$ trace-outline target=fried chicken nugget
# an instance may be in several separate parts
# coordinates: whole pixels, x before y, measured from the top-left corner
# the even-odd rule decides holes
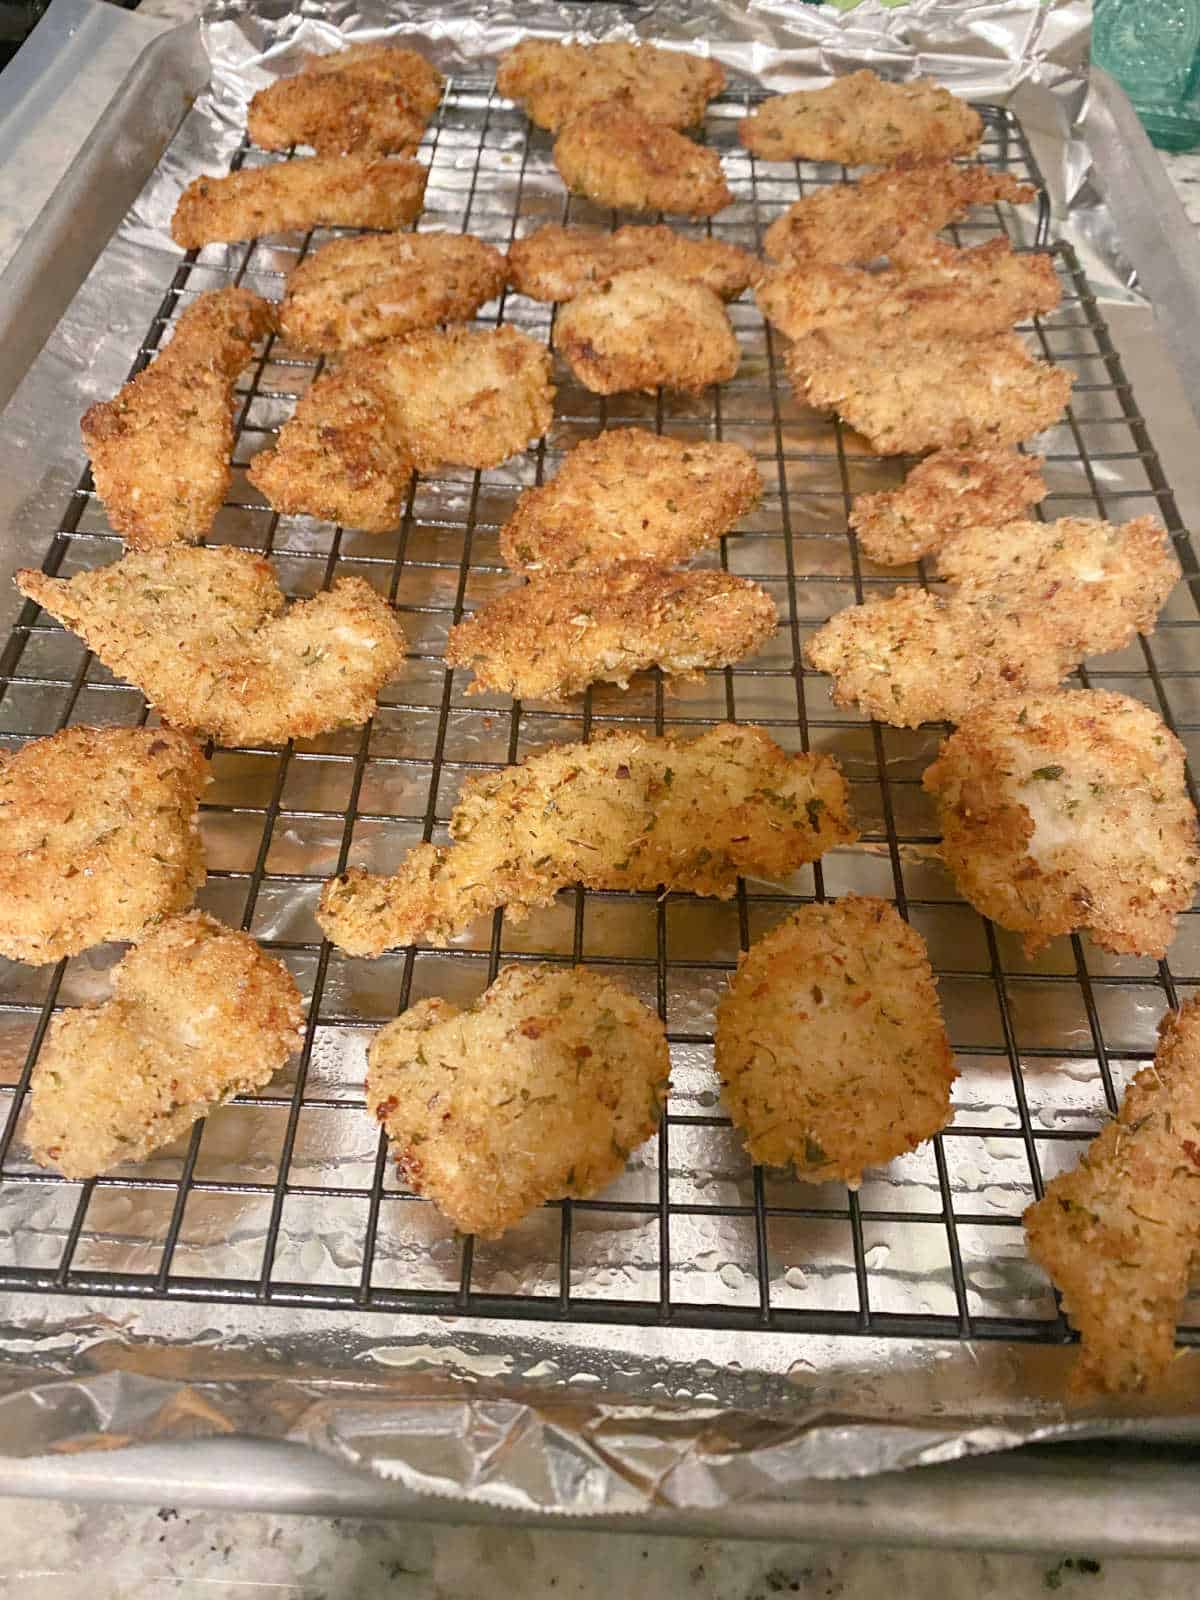
[[[699,283],[724,299],[733,299],[760,275],[762,268],[757,258],[738,246],[716,239],[687,237],[664,225],[625,225],[608,234],[589,229],[547,225],[510,245],[507,258],[509,279],[516,291],[538,301],[566,301],[607,281],[619,273],[649,267],[679,279]]]
[[[553,148],[553,160],[568,189],[600,204],[639,211],[661,211],[695,217],[709,217],[732,203],[733,195],[726,183],[718,155],[675,131],[619,105],[605,104],[571,119],[560,132]]]
[[[395,230],[414,220],[421,212],[429,171],[416,161],[351,155],[302,158],[234,172],[224,177],[201,176],[191,182],[181,196],[171,222],[172,239],[185,251],[216,242],[235,242],[289,230],[307,230],[318,225]]]
[[[197,822],[198,800],[209,775],[201,749],[186,735],[166,729],[75,726],[0,756],[0,955],[36,964],[55,961],[106,941],[133,939],[151,919],[187,908],[206,877]]]
[[[703,285],[678,280],[655,268],[620,273],[607,283],[572,300],[560,311],[554,333],[555,345],[581,383],[594,393],[611,394],[627,390],[655,391],[659,386],[691,393],[733,377],[740,363],[740,350],[729,319],[719,298]]]
[[[903,157],[945,157],[971,153],[982,139],[983,121],[972,107],[929,79],[918,78],[906,83],[887,82],[868,68],[841,77],[822,89],[787,93],[768,98],[738,124],[742,144],[759,158],[776,161],[795,159],[835,162],[850,166],[891,163]]]
[[[438,998],[422,1000],[376,1034],[368,1050],[367,1103],[388,1133],[402,1184],[430,1198],[459,1231],[495,1237],[548,1200],[593,1196],[622,1172],[630,1152],[649,1138],[658,1126],[667,1089],[670,1055],[660,1020],[616,983],[584,968],[512,965],[504,968],[490,988],[466,1012]]]
[[[1075,375],[1033,357],[1018,334],[1004,333],[974,339],[935,335],[912,339],[901,331],[883,336],[868,327],[822,328],[794,342],[784,359],[798,397],[816,407],[833,409],[880,454],[916,454],[940,448],[1001,447],[1019,444],[1057,422],[1067,404]]]
[[[853,265],[786,265],[768,274],[756,287],[755,298],[763,315],[789,337],[800,338],[818,328],[869,326],[873,336],[900,333],[905,338],[946,335],[968,338],[1004,331],[1019,321],[1051,311],[1061,302],[1061,289],[1051,256],[1046,251],[1015,253],[1008,238],[998,238],[965,250],[940,241],[931,241],[918,252],[906,252],[903,263],[875,273]]]
[[[426,121],[432,116],[441,101],[445,85],[445,78],[433,64],[417,52],[382,41],[360,43],[326,54],[308,54],[301,69],[303,75],[335,75],[383,85],[393,90]]]
[[[708,101],[721,92],[727,79],[719,62],[682,51],[668,50],[648,44],[615,41],[589,45],[529,38],[501,56],[497,71],[497,89],[503,96],[524,102],[527,114],[536,125],[554,132],[577,115],[607,103],[636,112],[648,121],[678,130],[702,122]]]
[[[980,164],[959,165],[947,160],[900,163],[851,183],[824,185],[794,204],[765,230],[764,244],[767,255],[776,260],[828,264],[864,264],[893,253],[905,243],[929,239],[948,224],[964,217],[972,206],[1003,201],[1021,203],[1034,199],[1037,190],[1006,173],[998,172]]]
[[[287,605],[269,561],[235,548],[175,546],[163,551],[129,554],[111,566],[62,580],[29,569],[16,574],[19,589],[83,638],[109,668],[138,686],[170,723],[204,732],[227,744],[276,744],[365,720],[374,712],[377,691],[396,673],[403,659],[404,637],[393,609],[361,578],[344,578],[312,599]]]
[[[693,442],[664,437],[637,429],[613,429],[578,444],[566,457],[553,482],[524,491],[499,538],[502,560],[518,571],[596,572],[631,559],[647,559],[666,565],[685,560],[729,531],[735,520],[756,505],[763,485],[754,457],[741,446],[724,442]]]
[[[445,657],[447,665],[471,667],[476,677],[467,692],[493,691],[523,699],[563,700],[597,681],[615,682],[624,689],[633,674],[652,665],[679,677],[699,677],[703,670],[724,667],[753,654],[774,631],[778,618],[773,600],[757,583],[719,571],[669,572],[651,560],[614,566],[599,574],[547,574],[501,596],[450,630]]]
[[[739,874],[779,879],[857,835],[848,808],[848,787],[836,762],[826,754],[786,754],[760,728],[722,724],[691,740],[620,730],[585,744],[557,746],[501,771],[466,782],[450,823],[451,847],[422,844],[411,850],[391,878],[354,869],[325,884],[317,917],[328,938],[351,955],[370,956],[419,940],[441,945],[481,914],[503,907],[517,923],[567,885],[636,891],[664,887],[729,899]]]
[[[850,895],[832,904],[808,904],[746,951],[716,1013],[715,1059],[729,1111],[754,1161],[775,1166],[793,1165],[802,1182],[841,1181],[857,1189],[866,1168],[882,1165],[932,1137],[951,1121],[950,1090],[957,1074],[924,941],[887,901]]]
[[[209,530],[228,490],[234,437],[235,381],[251,357],[255,343],[275,328],[275,307],[244,288],[232,287],[203,293],[181,314],[171,339],[150,365],[125,384],[113,399],[92,405],[81,419],[81,434],[90,458],[96,487],[112,526],[133,549],[147,549],[181,540],[195,541]]]
[[[834,702],[858,707],[882,722],[911,727],[933,720],[957,721],[990,699],[1053,688],[1088,655],[1124,648],[1138,632],[1149,634],[1181,570],[1168,540],[1154,518],[1144,517],[1121,526],[1075,517],[1051,523],[1013,522],[1000,529],[970,528],[941,554],[943,573],[958,584],[943,597],[914,588],[837,613],[804,646],[809,665],[834,676]]]
[[[1183,747],[1153,710],[1122,694],[1093,690],[1061,690],[986,703],[968,714],[923,776],[924,788],[937,798],[943,835],[941,854],[967,901],[1001,926],[1024,934],[1026,952],[1032,954],[1056,936],[1086,929],[1097,944],[1116,953],[1163,957],[1172,938],[1179,913],[1190,906],[1200,874],[1196,817],[1186,790]]]
[[[1061,1291],[1063,1307],[1083,1341],[1070,1381],[1075,1398],[1153,1390],[1165,1380],[1174,1355],[1175,1331],[1200,1249],[1200,1002],[1194,999],[1162,1019],[1155,1062],[1137,1074],[1126,1093],[1116,1119],[1108,1122],[1084,1153],[1077,1168],[1052,1180],[1043,1198],[1026,1209],[1024,1221],[1031,1254]]]
[[[256,93],[248,104],[247,129],[253,143],[263,149],[279,151],[298,145],[312,147],[320,156],[413,154],[420,143],[427,120],[389,85],[349,73],[330,72],[282,78]]]
[[[326,352],[347,350],[445,322],[470,320],[484,303],[500,293],[506,281],[507,265],[502,253],[473,236],[434,233],[374,235],[332,241],[305,259],[289,276],[279,324],[289,343],[300,350]]]
[[[140,1161],[189,1130],[193,1123],[229,1099],[264,1085],[300,1046],[301,999],[293,978],[281,962],[267,955],[248,934],[229,929],[200,911],[170,918],[149,931],[112,971],[112,998],[100,1004],[56,1014],[32,1075],[27,1138],[34,1161],[76,1179],[92,1178],[121,1163]]]
[[[848,517],[863,552],[873,561],[885,565],[904,565],[936,553],[971,526],[997,527],[1020,518],[1027,508],[1041,501],[1048,490],[1041,473],[1042,458],[1012,451],[983,449],[972,451],[940,450],[911,470],[899,490],[859,496]]]

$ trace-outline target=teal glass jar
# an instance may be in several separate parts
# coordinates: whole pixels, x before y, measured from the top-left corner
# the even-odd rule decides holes
[[[1092,43],[1093,59],[1123,85],[1155,145],[1168,150],[1188,150],[1200,144],[1200,0],[1095,0]]]

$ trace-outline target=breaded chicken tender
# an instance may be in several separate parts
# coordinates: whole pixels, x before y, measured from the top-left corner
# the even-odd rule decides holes
[[[289,230],[305,231],[318,225],[397,230],[415,219],[422,210],[428,170],[414,160],[349,155],[302,158],[234,172],[224,177],[202,176],[192,181],[181,196],[171,222],[172,239],[185,251],[216,242],[235,242]]]
[[[276,447],[256,454],[247,467],[247,478],[279,513],[307,515],[367,532],[386,532],[398,526],[414,468],[411,455],[388,391],[353,359],[319,377],[299,400],[292,417],[281,429]]]
[[[962,219],[972,206],[1000,202],[1023,203],[1033,199],[1037,191],[1030,185],[980,164],[958,165],[945,159],[919,162],[903,162],[850,183],[823,185],[797,202],[767,228],[763,241],[768,257],[797,263],[866,264],[881,256],[893,254],[905,244],[928,240],[950,223]]]
[[[513,965],[504,968],[490,988],[466,1012],[437,997],[420,1001],[376,1034],[368,1050],[367,1103],[387,1132],[402,1184],[429,1198],[462,1233],[496,1236],[548,1200],[595,1195],[623,1171],[629,1153],[648,1139],[658,1126],[667,1089],[669,1053],[661,1021],[619,985],[583,968]]]
[[[427,119],[407,103],[402,94],[386,84],[347,73],[328,72],[283,78],[255,93],[249,104],[246,127],[253,143],[266,150],[286,150],[295,145],[309,146],[322,156],[412,154],[420,143]]]
[[[186,1132],[194,1122],[234,1096],[265,1085],[300,1045],[301,999],[293,978],[281,962],[267,955],[247,933],[233,931],[201,912],[170,918],[149,931],[112,971],[112,998],[100,1004],[56,1014],[31,1078],[31,1106],[26,1135],[34,1161],[76,1179],[92,1178],[121,1163],[140,1161]]]
[[[1163,957],[1171,941],[1179,913],[1191,906],[1200,871],[1196,816],[1186,790],[1183,747],[1153,710],[1125,695],[1095,690],[1062,690],[995,701],[970,712],[923,776],[924,788],[937,798],[943,834],[941,854],[967,901],[1002,927],[1023,933],[1030,955],[1055,936],[1086,930],[1097,944],[1116,953]]]
[[[1023,1216],[1031,1254],[1061,1291],[1064,1310],[1082,1338],[1082,1348],[1070,1379],[1075,1398],[1153,1390],[1165,1380],[1173,1358],[1176,1327],[1200,1251],[1200,1002],[1194,999],[1162,1019],[1155,1062],[1138,1073],[1125,1094],[1118,1116],[1103,1127],[1073,1171],[1056,1177]]]
[[[798,1178],[811,1183],[842,1181],[857,1189],[866,1170],[915,1149],[951,1121],[950,1089],[957,1074],[924,941],[887,901],[850,895],[832,904],[807,904],[745,952],[716,1013],[715,1060],[730,1114],[754,1162],[777,1166],[794,1165]]]
[[[423,844],[410,851],[391,878],[353,869],[325,884],[317,917],[328,938],[352,955],[373,956],[417,940],[441,945],[477,917],[503,906],[516,923],[567,885],[626,890],[674,889],[729,899],[741,874],[777,880],[858,835],[848,810],[848,788],[836,761],[821,753],[788,755],[757,727],[722,724],[693,739],[620,730],[585,744],[556,746],[517,765],[465,783],[450,823],[451,846]]]
[[[431,117],[441,101],[445,85],[445,78],[433,64],[417,52],[384,41],[355,44],[341,50],[325,54],[308,54],[301,69],[303,74],[321,76],[330,74],[388,86],[425,120]]]
[[[956,587],[938,596],[912,587],[836,614],[805,644],[809,664],[834,676],[834,702],[858,707],[882,722],[913,727],[930,720],[958,721],[991,699],[1053,688],[1088,655],[1121,649],[1139,633],[1149,634],[1181,570],[1164,530],[1147,516],[1121,526],[1085,519],[1062,519],[1054,523],[1013,522],[1000,529],[971,528],[942,552],[941,567]]]
[[[719,571],[667,571],[653,561],[638,561],[593,574],[544,574],[491,602],[450,631],[445,656],[447,665],[471,667],[476,675],[468,692],[493,691],[523,699],[563,700],[602,680],[626,687],[632,674],[654,665],[670,676],[699,677],[705,669],[725,667],[754,653],[774,631],[778,618],[773,600],[757,583]]]
[[[709,217],[732,203],[733,197],[725,179],[717,153],[634,111],[606,103],[566,122],[553,147],[553,160],[568,189],[600,204],[639,211],[661,211],[695,217]]]
[[[1033,358],[1018,334],[1004,333],[974,339],[935,335],[911,339],[901,330],[881,336],[866,326],[818,330],[792,343],[785,362],[798,397],[816,407],[833,409],[880,454],[916,454],[941,448],[1000,447],[1020,444],[1058,421],[1069,399],[1074,374]]]
[[[720,240],[688,237],[665,225],[624,225],[611,233],[550,224],[511,244],[507,256],[509,281],[517,291],[537,301],[566,301],[609,280],[619,273],[642,268],[654,268],[676,278],[699,283],[725,299],[733,299],[760,275],[763,267],[756,257],[738,246]]]
[[[983,121],[970,106],[930,80],[922,77],[904,84],[884,81],[868,68],[841,77],[822,89],[788,93],[770,97],[741,121],[738,132],[743,145],[759,158],[773,161],[796,159],[837,162],[848,166],[891,163],[903,157],[932,158],[968,154],[978,146],[983,132]]]
[[[612,429],[579,444],[567,455],[553,482],[524,491],[500,536],[500,553],[510,568],[527,571],[595,572],[632,559],[649,559],[665,566],[682,561],[715,542],[760,499],[762,480],[753,456],[741,446],[724,442],[694,442],[664,437],[637,429]]]
[[[554,132],[572,118],[602,104],[614,104],[668,128],[683,129],[703,121],[707,103],[725,88],[725,72],[718,62],[692,54],[639,43],[612,41],[590,45],[528,38],[500,57],[496,80],[499,94],[523,102],[531,122]]]
[[[366,720],[374,711],[377,691],[397,672],[403,660],[404,638],[394,610],[361,578],[344,578],[313,598],[287,605],[269,561],[232,547],[203,548],[176,546],[164,551],[129,554],[111,566],[63,580],[30,570],[17,573],[18,588],[79,635],[110,669],[137,686],[173,725],[200,730],[229,745],[277,744]]]
[[[187,908],[206,877],[197,822],[197,803],[209,776],[201,749],[184,734],[165,729],[75,726],[0,756],[0,955],[37,964],[55,961],[106,941],[133,939],[151,919]]]
[[[937,451],[910,471],[900,489],[856,497],[849,515],[850,526],[855,530],[860,548],[872,561],[885,565],[903,565],[937,553],[958,535],[973,526],[997,527],[1020,518],[1030,506],[1043,500],[1047,490],[1041,471],[1043,459],[1014,451],[981,449]]]
[[[658,386],[692,393],[733,377],[740,362],[740,350],[729,319],[719,298],[703,285],[678,280],[657,269],[648,268],[621,273],[599,288],[584,293],[567,304],[559,314],[554,333],[555,345],[582,384],[595,393],[610,394],[628,390],[654,391]]]
[[[968,338],[1004,331],[1019,321],[1051,311],[1061,302],[1061,289],[1051,256],[1045,252],[1015,253],[1008,238],[998,238],[965,250],[933,240],[917,252],[906,252],[902,264],[875,272],[852,266],[805,264],[779,267],[758,284],[754,296],[764,316],[791,338],[801,338],[817,329],[869,328],[872,336],[898,333],[905,338],[946,335]]]
[[[228,491],[234,435],[235,380],[252,356],[255,343],[275,328],[275,307],[244,288],[230,287],[201,294],[180,316],[171,339],[149,366],[124,385],[113,399],[92,405],[82,418],[81,431],[97,489],[113,529],[122,535],[131,549],[147,549],[181,540],[195,541],[210,529]]]
[[[279,324],[289,343],[300,350],[326,352],[346,350],[445,322],[470,320],[484,303],[499,294],[506,281],[507,267],[503,254],[472,236],[435,233],[371,235],[335,240],[308,256],[289,276]]]

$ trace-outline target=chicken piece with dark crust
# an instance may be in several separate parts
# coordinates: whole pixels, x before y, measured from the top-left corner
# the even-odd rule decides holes
[[[928,158],[970,154],[982,139],[983,121],[972,107],[926,77],[899,84],[885,81],[868,68],[837,78],[825,88],[775,95],[756,107],[738,126],[741,143],[759,158],[775,161],[798,159],[834,162],[849,166],[891,163],[904,157]]]
[[[279,80],[254,94],[247,111],[247,130],[253,143],[264,150],[285,151],[296,145],[311,147],[319,156],[360,155],[366,156],[411,155],[419,146],[427,119],[407,103],[402,94],[386,84],[347,73],[303,74]]]
[[[340,50],[323,54],[310,53],[306,56],[301,70],[303,75],[323,76],[329,74],[385,85],[403,97],[404,101],[426,120],[431,117],[441,101],[445,86],[444,76],[427,58],[418,52],[383,41],[357,43]]]
[[[937,553],[972,526],[998,527],[1018,519],[1047,493],[1041,458],[1004,449],[940,450],[913,468],[900,489],[859,496],[855,499],[848,519],[867,558],[883,565],[904,565]]]
[[[746,250],[725,241],[708,238],[692,238],[664,225],[625,225],[610,233],[589,229],[549,224],[510,245],[508,253],[508,275],[515,290],[538,301],[567,301],[612,279],[617,273],[650,267],[683,280],[700,284],[727,300],[736,297],[763,272],[762,264]]]
[[[584,387],[603,395],[634,389],[651,392],[660,387],[692,393],[735,376],[741,355],[729,318],[719,298],[703,285],[678,280],[655,268],[621,273],[601,287],[581,294],[562,309],[555,324],[555,345]]]
[[[609,41],[591,45],[529,38],[502,55],[497,70],[497,90],[504,96],[524,102],[531,122],[555,132],[574,116],[608,103],[636,112],[647,120],[677,130],[702,122],[708,101],[720,93],[726,83],[724,69],[712,59],[639,42]]]
[[[710,217],[733,202],[717,153],[634,111],[606,104],[577,116],[564,126],[554,145],[553,159],[568,189],[599,204],[638,211],[661,211],[695,217]]]

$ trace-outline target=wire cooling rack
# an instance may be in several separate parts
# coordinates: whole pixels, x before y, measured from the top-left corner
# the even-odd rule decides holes
[[[843,604],[926,578],[920,567],[890,573],[863,560],[846,525],[851,496],[897,483],[906,464],[873,456],[858,436],[796,402],[781,371],[779,342],[747,298],[730,307],[744,354],[736,379],[697,398],[589,395],[559,366],[555,425],[541,445],[492,472],[452,471],[416,480],[398,533],[381,537],[272,513],[243,475],[320,367],[269,338],[241,386],[233,492],[209,539],[271,554],[289,593],[309,595],[343,574],[362,574],[400,607],[410,644],[409,663],[367,726],[279,749],[216,749],[202,820],[210,876],[200,903],[256,936],[290,966],[310,1002],[304,1052],[269,1088],[225,1107],[150,1161],[81,1185],[30,1165],[21,1134],[28,1077],[54,1011],[104,996],[113,947],[42,969],[4,963],[0,976],[0,1090],[8,1099],[0,1152],[0,1286],[52,1293],[253,1302],[401,1312],[821,1332],[1062,1340],[1070,1336],[1047,1282],[1026,1256],[1019,1215],[1116,1107],[1123,1082],[1153,1053],[1156,1022],[1200,974],[1200,920],[1184,916],[1169,964],[1108,956],[1079,939],[1060,939],[1034,960],[959,900],[937,861],[935,820],[919,781],[943,730],[895,731],[832,705],[826,680],[801,665],[802,640]],[[727,719],[760,723],[784,746],[834,752],[850,777],[864,839],[776,886],[744,882],[727,904],[682,895],[567,893],[517,928],[497,913],[441,952],[415,947],[365,963],[323,944],[312,913],[322,880],[352,863],[388,871],[415,841],[441,837],[463,777],[620,721],[659,731]],[[669,696],[652,674],[625,692],[597,688],[570,710],[465,694],[468,676],[442,663],[448,627],[506,584],[496,537],[522,488],[550,476],[571,444],[614,423],[742,443],[758,456],[767,487],[761,504],[710,558],[767,586],[784,620],[758,657]],[[610,973],[660,1012],[672,1043],[672,1091],[663,1127],[601,1198],[546,1206],[495,1243],[457,1237],[432,1206],[400,1188],[361,1088],[370,1031],[426,994],[468,1003],[509,959],[581,962]],[[712,1060],[713,1008],[740,951],[803,900],[853,890],[890,897],[927,939],[960,1067],[953,1126],[914,1153],[869,1176],[857,1193],[751,1167],[721,1110]],[[1196,572],[1171,494],[1096,304],[1069,247],[1053,248],[1064,303],[1029,330],[1044,356],[1078,374],[1069,416],[1037,443],[1048,459],[1047,516],[1158,514],[1179,541],[1186,571]],[[628,219],[564,194],[544,136],[486,83],[451,84],[423,152],[432,169],[421,228],[467,229],[500,245],[550,220],[612,225]],[[0,658],[0,734],[10,746],[72,723],[140,724],[145,702],[30,603]],[[1189,742],[1200,730],[1200,658],[1190,584],[1176,593],[1154,639],[1092,662],[1080,677],[1148,700]],[[801,193],[847,176],[841,168],[756,162],[735,140],[749,97],[732,95],[712,106],[704,136],[722,150],[735,201],[707,230],[758,251],[764,228]],[[174,319],[198,292],[236,280],[278,299],[284,273],[327,233],[194,251],[181,262],[133,370],[150,359]],[[49,542],[46,570],[64,574],[112,561],[120,550],[86,474]],[[964,244],[1007,230],[1019,246],[1045,242],[1045,210],[979,209],[954,232]],[[985,107],[984,161],[1039,181],[1025,138],[1010,113]],[[554,310],[509,294],[480,315],[550,338]],[[273,159],[242,147],[234,166]]]

